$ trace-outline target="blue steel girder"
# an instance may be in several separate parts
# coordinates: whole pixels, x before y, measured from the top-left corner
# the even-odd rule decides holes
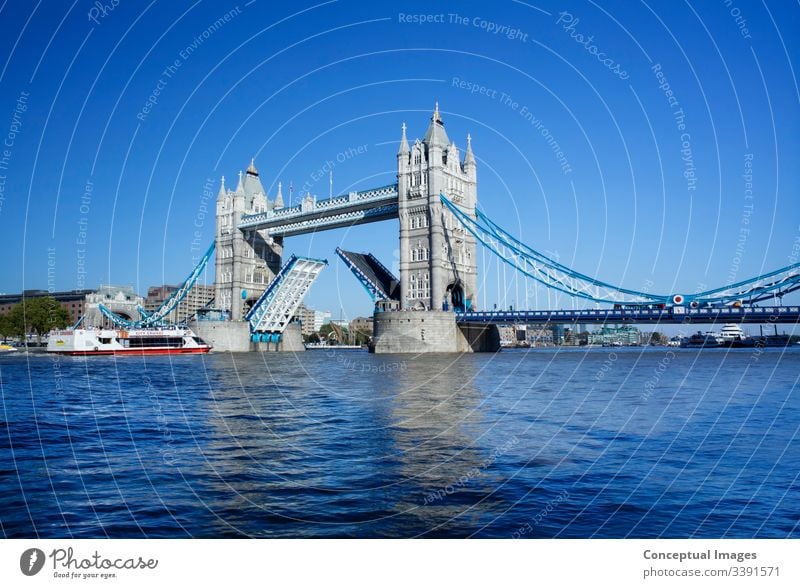
[[[215,248],[215,242],[212,242],[208,249],[181,286],[168,297],[161,306],[152,313],[142,318],[138,323],[142,326],[150,326],[160,324],[190,291],[205,268]]]
[[[365,289],[373,302],[390,299],[399,299],[399,281],[373,254],[354,254],[337,247],[336,253],[348,267]],[[365,258],[365,263],[370,264],[374,267],[364,269],[360,267],[355,259],[351,258],[352,255]],[[387,282],[386,284],[380,284],[380,278],[376,272],[382,272]],[[372,276],[365,272],[372,272]]]
[[[98,308],[103,315],[116,325],[120,327],[130,328],[137,326],[137,322],[128,320],[115,313],[101,303],[98,304]]]
[[[164,324],[166,317],[180,302],[188,293],[194,285],[210,259],[215,247],[215,242],[213,242],[181,286],[176,290],[163,302],[161,306],[150,314],[138,304],[137,309],[141,316],[140,320],[132,321],[123,318],[101,304],[97,305],[104,316],[119,326],[131,328],[154,326]]]
[[[690,305],[694,306],[723,305],[737,301],[756,302],[783,295],[800,289],[800,262],[747,280],[719,288],[691,294],[675,294],[669,295],[645,293],[615,286],[580,273],[536,251],[512,236],[478,210],[474,219],[440,193],[443,204],[470,233],[487,248],[515,269],[545,286],[572,296],[602,303]]]
[[[268,333],[282,333],[291,320],[307,292],[323,268],[327,265],[327,261],[292,255],[245,316],[250,325],[251,332]]]
[[[638,309],[606,309],[493,311],[456,313],[456,322],[460,324],[558,324],[565,323],[656,324],[750,323],[755,324],[773,323],[792,324],[800,323],[800,306],[758,306],[689,308],[677,306],[663,309],[642,308]]]
[[[239,230],[258,230],[273,236],[289,236],[342,227],[397,218],[398,214],[398,200],[397,183],[381,187],[323,200],[305,200],[297,206],[242,216],[239,225]]]

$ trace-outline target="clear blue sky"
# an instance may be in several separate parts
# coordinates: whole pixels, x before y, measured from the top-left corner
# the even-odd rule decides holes
[[[796,3],[710,2],[494,2],[238,2],[42,2],[9,0],[0,4],[0,138],[12,144],[0,146],[0,211],[4,256],[0,291],[11,293],[27,288],[69,289],[103,283],[130,284],[143,294],[149,285],[180,282],[213,237],[213,204],[221,174],[232,184],[253,155],[271,196],[279,180],[298,191],[307,181],[320,198],[328,196],[328,180],[312,180],[326,161],[334,161],[334,193],[393,183],[401,123],[408,123],[410,139],[423,136],[435,101],[439,101],[449,135],[463,149],[469,131],[478,160],[479,199],[484,211],[535,248],[557,254],[562,262],[602,279],[634,289],[670,293],[720,285],[789,264],[800,244],[798,38],[800,11]],[[370,313],[370,300],[335,255],[334,247],[373,252],[389,266],[397,263],[397,221],[287,239],[287,252],[326,258],[331,262],[308,296],[309,305],[351,317]],[[480,306],[524,304],[525,284],[520,280],[498,296],[497,263],[486,260]],[[531,291],[528,306],[569,305],[567,300],[549,301]],[[214,183],[205,218],[203,192],[207,179]]]

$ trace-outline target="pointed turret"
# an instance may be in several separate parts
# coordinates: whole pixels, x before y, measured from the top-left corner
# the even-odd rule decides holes
[[[244,195],[243,177],[243,173],[240,169],[238,177],[238,183],[235,191],[237,195]]]
[[[247,174],[250,175],[254,176],[258,176],[259,174],[254,164],[254,158],[251,158],[251,161],[246,171]]]
[[[248,210],[262,206],[266,206],[266,193],[260,180],[259,173],[254,164],[254,158],[251,158],[251,161],[247,168],[242,184],[244,193],[246,197],[246,207]]]
[[[423,141],[429,148],[434,147],[438,147],[445,149],[450,143],[449,139],[445,130],[443,122],[440,115],[438,102],[436,102],[435,109]]]
[[[224,199],[226,195],[225,182],[225,178],[223,175],[221,178],[221,182],[220,189],[218,193],[218,200],[222,200]]]
[[[398,155],[403,155],[409,153],[409,147],[406,134],[406,126],[405,121],[402,125],[402,134],[400,146],[398,153]]]
[[[475,160],[472,148],[471,137],[470,133],[467,136],[467,149],[464,161],[465,170],[468,165],[475,166]]]
[[[284,207],[284,204],[282,192],[282,184],[280,181],[278,184],[278,189],[274,205],[274,209],[279,209]]]

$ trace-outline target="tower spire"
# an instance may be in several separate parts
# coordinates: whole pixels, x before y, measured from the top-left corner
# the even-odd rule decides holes
[[[406,124],[404,121],[402,124],[402,134],[400,146],[398,154],[404,154],[409,153],[409,146],[407,141],[406,128]]]
[[[278,209],[279,208],[283,208],[284,204],[282,192],[282,183],[278,181],[278,189],[275,201],[275,204],[274,208]]]
[[[467,139],[467,149],[464,162],[464,166],[470,165],[475,166],[475,161],[474,154],[472,148],[471,136],[468,132]]]
[[[221,182],[220,189],[218,193],[218,200],[224,199],[225,195],[226,195],[225,184],[225,179],[224,175],[222,176],[221,177]]]
[[[444,127],[444,124],[441,118],[438,100],[435,105],[435,109],[430,121],[430,123],[423,141],[428,147],[436,146],[446,149],[450,142]]]
[[[240,170],[238,174],[238,182],[236,190],[237,193],[242,194],[244,193],[243,178],[243,172]]]
[[[259,175],[257,169],[255,168],[254,161],[254,157],[253,157],[247,169],[247,174],[257,176]]]

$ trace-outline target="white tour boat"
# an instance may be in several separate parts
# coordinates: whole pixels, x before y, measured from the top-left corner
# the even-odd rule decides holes
[[[47,352],[71,355],[163,355],[208,353],[212,347],[187,328],[163,327],[159,328],[104,329],[96,328],[82,328],[51,331],[48,337]]]

